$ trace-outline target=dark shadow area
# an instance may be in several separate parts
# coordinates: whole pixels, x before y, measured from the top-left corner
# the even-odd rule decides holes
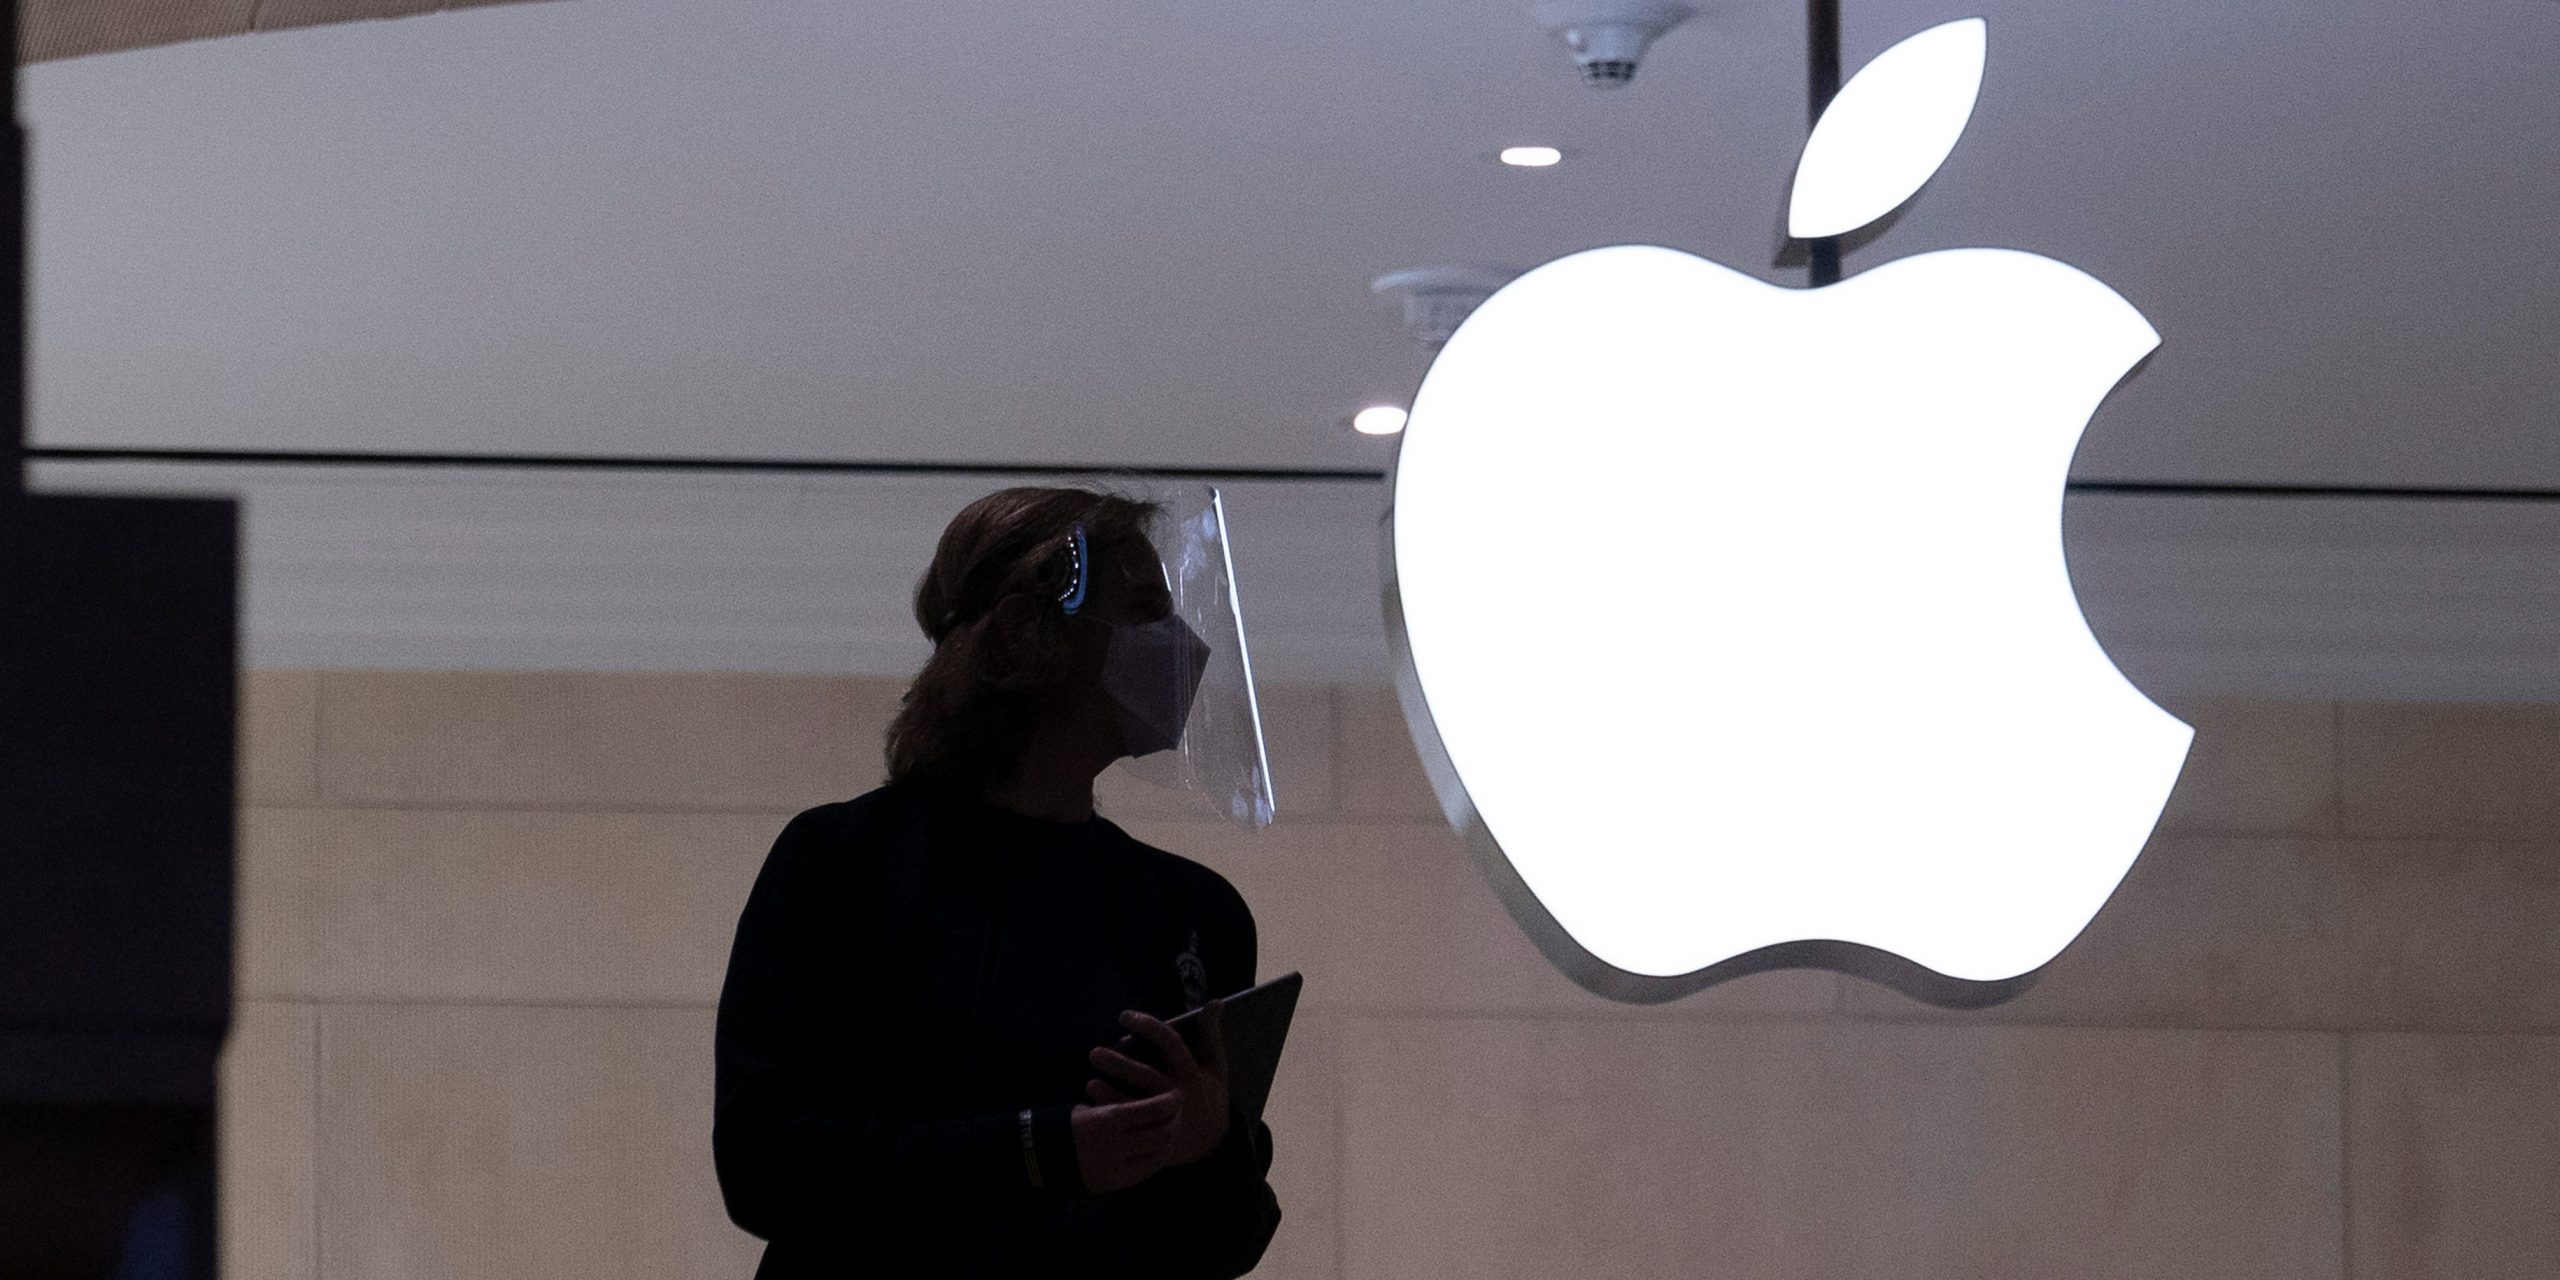
[[[0,768],[0,1164],[0,1277],[210,1278],[216,1266],[214,1202],[217,1066],[232,1004],[237,505],[232,499],[19,495],[13,474],[0,500]]]

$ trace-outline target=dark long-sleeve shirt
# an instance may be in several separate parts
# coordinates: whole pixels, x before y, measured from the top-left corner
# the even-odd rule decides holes
[[[719,1181],[731,1219],[769,1243],[757,1280],[811,1276],[1234,1277],[1252,1269],[1275,1231],[1281,1211],[1265,1178],[1272,1158],[1268,1126],[1234,1116],[1218,1150],[1116,1193],[1089,1194],[1078,1178],[1068,1116],[1092,1077],[1088,1050],[1121,1040],[1124,1008],[1171,1018],[1207,995],[1236,992],[1255,981],[1256,932],[1249,908],[1216,871],[1137,841],[1104,818],[1059,824],[896,784],[795,816],[776,840],[741,915],[718,1012],[714,1151]],[[1019,1114],[1033,1111],[1033,1152],[1026,1158]]]

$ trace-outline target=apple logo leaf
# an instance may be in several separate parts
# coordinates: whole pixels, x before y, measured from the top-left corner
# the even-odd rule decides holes
[[[1987,57],[1987,22],[1979,17],[1950,21],[1908,37],[1874,58],[1839,90],[1814,127],[1799,160],[1790,200],[1788,234],[1801,240],[1848,234],[1882,217],[1911,198],[1943,164],[1966,127],[1978,95]]]

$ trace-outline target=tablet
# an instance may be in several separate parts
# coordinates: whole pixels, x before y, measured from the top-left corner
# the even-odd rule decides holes
[[[1262,1117],[1303,983],[1300,972],[1291,971],[1224,998],[1221,1016],[1222,1040],[1226,1058],[1230,1100],[1248,1120]],[[1168,1025],[1188,1041],[1201,1014],[1196,1009],[1168,1020]],[[1146,1041],[1126,1038],[1121,1050],[1153,1065],[1153,1053]]]

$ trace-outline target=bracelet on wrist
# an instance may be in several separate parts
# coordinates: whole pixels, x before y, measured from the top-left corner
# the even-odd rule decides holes
[[[1032,1109],[1026,1108],[1019,1112],[1018,1121],[1020,1142],[1026,1171],[1030,1185],[1036,1189],[1041,1188],[1043,1183],[1034,1136],[1034,1114]]]

